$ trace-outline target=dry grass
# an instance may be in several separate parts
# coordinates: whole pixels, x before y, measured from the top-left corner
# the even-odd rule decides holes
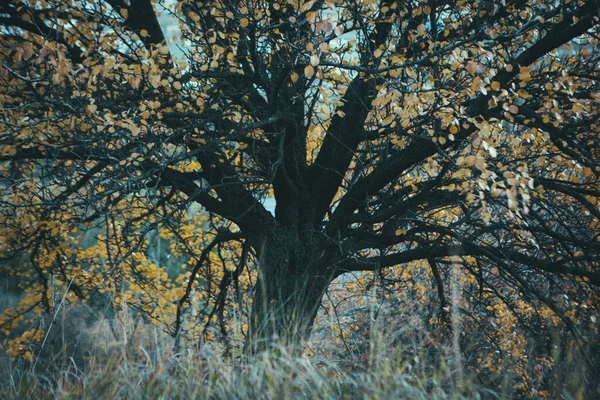
[[[350,372],[340,369],[335,363],[306,357],[294,357],[283,349],[270,353],[265,353],[250,361],[224,359],[218,349],[206,348],[199,352],[188,352],[177,357],[170,356],[155,360],[148,354],[146,361],[129,359],[121,356],[106,360],[91,359],[83,371],[73,365],[51,371],[47,370],[46,375],[29,370],[15,372],[0,390],[0,396],[5,399],[19,398],[68,399],[124,398],[129,399],[258,399],[398,399],[402,398],[419,399],[442,399],[475,398],[481,393],[470,383],[458,383],[451,369],[444,366],[431,376],[422,376],[418,370],[409,368],[405,363],[397,363],[392,355],[373,357],[368,366],[360,371]]]
[[[195,343],[186,343],[181,354],[173,354],[173,339],[153,325],[144,323],[141,319],[133,320],[129,314],[118,315],[111,323],[102,317],[94,319],[87,311],[79,307],[68,310],[66,317],[56,318],[58,322],[48,336],[44,348],[38,348],[35,359],[30,362],[13,361],[0,357],[0,399],[331,399],[510,399],[519,397],[514,388],[514,377],[507,371],[498,375],[499,380],[483,383],[466,369],[460,356],[451,348],[436,346],[415,335],[412,340],[406,340],[415,325],[407,326],[404,333],[395,329],[391,335],[384,321],[371,320],[370,334],[360,340],[349,338],[341,344],[336,342],[334,332],[335,322],[321,322],[319,333],[309,347],[310,356],[298,356],[281,345],[250,360],[243,358],[241,346],[225,349],[216,344],[197,347]],[[574,359],[566,364],[564,381],[549,398],[583,399],[584,373],[574,367],[580,364]],[[398,335],[404,338],[398,346]]]
[[[381,336],[371,338],[371,351],[363,359],[334,359],[323,343],[317,356],[295,356],[282,346],[246,361],[241,355],[224,356],[223,349],[216,346],[206,346],[176,355],[172,354],[172,340],[150,326],[137,327],[135,333],[128,336],[125,324],[117,331],[117,337],[123,335],[121,341],[108,334],[106,321],[100,321],[86,332],[96,338],[83,361],[67,357],[63,354],[39,361],[34,369],[32,363],[12,363],[0,383],[0,398],[5,399],[277,399],[445,399],[499,398],[475,384],[473,380],[460,375],[456,365],[449,359],[433,366],[422,361],[427,357],[406,359],[406,349],[395,348],[385,343]]]

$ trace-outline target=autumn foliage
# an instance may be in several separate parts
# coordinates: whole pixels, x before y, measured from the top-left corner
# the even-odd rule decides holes
[[[570,362],[582,366],[581,393],[596,393],[600,363],[598,324],[600,305],[600,3],[596,0],[430,1],[252,0],[213,1],[161,0],[11,0],[0,3],[0,265],[22,289],[21,301],[0,314],[4,348],[11,356],[33,361],[48,328],[42,316],[79,302],[116,314],[133,315],[171,335],[175,351],[205,343],[221,342],[228,354],[256,354],[282,342],[317,352],[321,340],[337,340],[340,352],[368,353],[367,338],[376,307],[398,346],[417,337],[436,360],[435,348],[452,348],[467,372],[493,387],[509,372],[517,395],[546,397],[562,391],[561,374]],[[322,322],[335,317],[338,326],[328,330]]]

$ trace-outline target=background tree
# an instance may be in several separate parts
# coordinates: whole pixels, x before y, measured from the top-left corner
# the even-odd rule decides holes
[[[212,323],[225,336],[227,315],[252,306],[248,324],[238,327],[253,352],[269,345],[277,337],[296,344],[309,337],[321,300],[331,282],[342,274],[363,271],[403,274],[409,266],[432,277],[438,319],[448,322],[453,306],[448,288],[459,274],[470,286],[469,302],[484,310],[476,317],[482,321],[495,315],[490,296],[521,320],[523,310],[549,310],[542,319],[556,316],[580,342],[587,337],[578,324],[598,314],[600,219],[598,182],[600,171],[598,1],[535,2],[427,1],[176,1],[122,0],[25,2],[16,0],[0,4],[0,59],[2,217],[0,250],[3,260],[23,256],[21,268],[11,270],[36,282],[20,305],[7,311],[0,322],[8,329],[27,310],[52,311],[59,291],[69,298],[91,299],[107,293],[163,324],[173,336],[207,334]],[[174,16],[180,26],[180,37],[172,42],[163,36],[157,13]],[[160,236],[182,263],[168,272],[161,264]],[[80,246],[88,230],[96,239],[89,248]],[[192,217],[188,210],[194,203],[207,213]],[[275,199],[275,214],[268,212],[263,199]],[[239,309],[227,308],[229,288]],[[574,312],[570,300],[587,306]]]

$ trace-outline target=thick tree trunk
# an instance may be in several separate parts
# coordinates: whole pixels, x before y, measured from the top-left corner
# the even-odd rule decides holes
[[[253,298],[253,306],[247,343],[248,354],[254,354],[278,345],[291,346],[294,351],[301,349],[303,340],[308,341],[321,300],[333,278],[333,273],[326,268],[320,267],[320,260],[316,259],[315,248],[311,249],[309,243],[279,236],[269,243],[264,243],[259,253],[259,275]]]

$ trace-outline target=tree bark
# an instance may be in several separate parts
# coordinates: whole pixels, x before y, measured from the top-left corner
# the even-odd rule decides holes
[[[251,355],[280,346],[292,347],[292,351],[301,351],[303,342],[308,340],[323,296],[334,276],[331,270],[322,267],[315,253],[316,247],[311,247],[311,240],[300,240],[290,237],[289,233],[270,237],[257,252],[259,256],[259,266],[258,279],[253,297],[253,303],[246,346],[247,353]]]

